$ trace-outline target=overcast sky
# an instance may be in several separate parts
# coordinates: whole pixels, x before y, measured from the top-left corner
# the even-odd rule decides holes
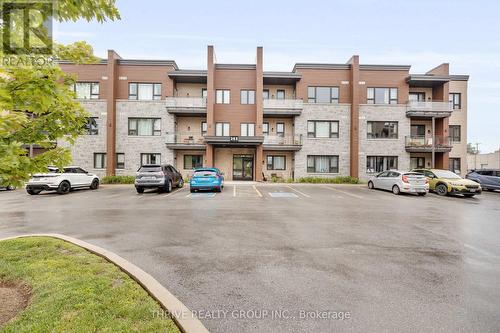
[[[295,62],[317,62],[344,63],[354,54],[359,54],[361,64],[403,64],[412,65],[411,73],[422,73],[444,62],[450,62],[450,74],[469,74],[468,131],[468,142],[479,143],[482,153],[497,150],[500,146],[500,26],[500,1],[470,0],[421,0],[417,1],[383,0],[321,1],[314,0],[302,1],[291,0],[283,1],[204,1],[194,0],[179,2],[156,0],[144,0],[140,1],[118,0],[117,4],[122,17],[121,21],[100,24],[83,22],[56,24],[54,31],[55,39],[62,44],[84,39],[92,45],[97,56],[106,57],[106,49],[115,49],[123,58],[172,59],[182,68],[204,69],[206,65],[206,45],[214,44],[218,63],[255,63],[255,46],[264,46],[264,70],[291,70]]]

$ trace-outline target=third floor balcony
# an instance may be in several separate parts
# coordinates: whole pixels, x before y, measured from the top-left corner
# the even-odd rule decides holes
[[[435,135],[434,137],[430,136],[405,136],[405,148],[407,152],[416,152],[414,153],[423,152],[449,152],[452,148],[452,144],[449,136],[445,136]]]
[[[202,97],[166,97],[165,101],[167,110],[171,114],[191,116],[199,116],[206,115],[207,111],[207,103],[206,98]]]
[[[407,102],[407,108],[406,113],[408,117],[415,117],[428,118],[432,117],[439,118],[450,117],[453,111],[453,105],[449,102],[438,102],[412,101]]]
[[[265,116],[296,116],[301,114],[303,107],[303,101],[299,99],[263,99],[263,112]]]

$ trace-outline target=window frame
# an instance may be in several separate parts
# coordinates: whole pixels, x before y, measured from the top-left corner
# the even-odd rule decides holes
[[[240,123],[240,136],[243,137],[251,137],[255,136],[255,123]],[[253,126],[253,135],[250,135],[250,130],[252,124]],[[244,136],[243,128],[245,127],[246,129],[246,133]]]
[[[448,170],[457,174],[460,174],[461,172],[461,158],[452,157],[454,158],[449,158],[449,166]],[[452,168],[457,161],[458,163],[458,169],[454,169]]]
[[[454,111],[455,110],[461,110],[462,107],[461,106],[462,102],[461,93],[449,93],[449,101]],[[457,103],[455,99],[457,97],[458,97],[458,101]]]
[[[415,168],[411,167],[413,169],[421,169],[425,168],[425,157],[410,157],[410,166],[412,165],[411,161],[416,159],[417,161],[417,166]],[[420,161],[422,161],[421,165],[420,162]]]
[[[245,105],[254,105],[255,103],[255,90],[251,89],[241,89],[240,92],[240,104]],[[251,98],[252,94],[253,92],[253,98]]]
[[[106,157],[106,153],[93,153],[93,168],[96,169],[106,169],[107,162]],[[102,165],[100,166],[97,165],[97,156],[99,156],[100,154],[101,158]]]
[[[266,158],[266,168],[267,170],[278,171],[285,171],[286,169],[286,155],[267,155]],[[283,158],[283,168],[276,168],[275,165],[275,159],[277,158]],[[269,159],[271,159],[271,163],[270,164]]]
[[[194,169],[203,167],[203,155],[201,154],[186,154],[184,155],[183,156],[183,169],[186,170],[194,170]],[[191,158],[191,160],[192,168],[186,168],[186,158]],[[194,157],[199,158],[199,164],[197,163],[193,163],[193,159]],[[198,165],[200,166],[195,166]]]
[[[263,94],[262,96],[263,100],[268,100],[270,95],[270,93],[269,89],[263,89]]]
[[[461,125],[449,125],[450,142],[453,143],[461,143]],[[458,140],[455,140],[456,137],[454,135],[456,130],[458,130]]]
[[[231,90],[229,89],[216,89],[215,92],[215,104],[231,104]],[[218,93],[221,92],[221,99],[219,102],[219,98]],[[226,100],[226,94],[227,96],[227,103]]]
[[[282,89],[277,89],[276,92],[276,99],[279,100],[285,100],[286,98],[286,90]],[[280,93],[284,94],[283,95],[283,96],[281,99],[279,96]]]
[[[225,137],[230,136],[230,123],[228,122],[219,122],[215,123],[215,136],[220,136]],[[217,129],[218,125],[221,125],[222,127],[222,131],[221,135],[216,134],[218,133]],[[229,125],[227,127],[227,135],[223,135],[225,134],[225,125]]]
[[[426,93],[424,92],[409,92],[409,97],[409,101],[424,102],[426,101]],[[417,98],[416,100],[412,100],[410,97],[411,95],[417,96]],[[424,97],[421,99],[422,95]]]
[[[367,104],[380,105],[391,105],[398,104],[398,98],[399,92],[397,87],[368,87],[366,96],[367,98]],[[378,103],[376,98],[377,94],[376,93],[377,89],[380,89],[389,90],[389,98],[388,103]],[[368,97],[370,96],[369,91],[373,89],[373,98]],[[397,92],[395,97],[393,97],[393,91]]]
[[[329,138],[339,138],[339,121],[335,120],[308,120],[307,123],[307,137],[310,138],[318,138],[322,139]],[[317,133],[317,123],[328,123],[329,129],[329,137],[318,137],[316,133]],[[337,123],[337,132],[332,132],[332,127],[333,123]],[[309,131],[309,123],[313,123],[314,127],[314,131],[312,132]]]
[[[125,169],[125,153],[117,153],[115,154],[116,158],[115,163],[116,163],[115,168],[118,169]],[[120,156],[123,156],[123,162],[120,162],[119,159]]]
[[[154,164],[161,165],[161,153],[140,153],[140,165],[141,167],[145,165]],[[154,155],[156,160],[157,157],[159,160],[158,162],[152,163],[151,162],[151,156],[153,156]],[[143,156],[150,156],[147,158],[148,162],[143,164]]]
[[[201,134],[202,136],[206,136],[208,131],[208,126],[207,121],[201,121],[200,130],[201,130]],[[205,126],[205,130],[204,128]]]
[[[399,137],[399,122],[397,121],[367,121],[367,129],[366,131],[367,135],[367,139],[374,140],[397,140]],[[369,132],[370,125],[369,127],[370,122],[371,124],[376,123],[384,123],[384,131],[386,127],[386,124],[389,124],[389,126],[387,130],[388,136],[386,137],[381,136],[376,138],[375,134],[377,133]],[[395,136],[391,136],[391,132],[390,131],[391,127],[390,124],[395,125],[396,125],[396,127]],[[372,129],[373,131],[373,127],[372,125]]]
[[[262,129],[263,136],[268,136],[269,134],[269,122],[263,122]],[[265,126],[268,129],[266,130],[265,131]]]
[[[153,117],[155,118],[141,117],[129,117],[128,120],[128,136],[139,136],[143,137],[150,136],[161,136],[161,118]],[[152,128],[152,134],[150,135],[139,135],[137,125],[138,125],[137,120],[149,120],[153,121]],[[131,121],[134,121],[132,120],[136,120],[136,126],[135,130],[131,128]],[[155,124],[157,120],[160,124],[160,128],[159,129],[155,129]],[[136,134],[131,134],[131,131],[136,131]]]
[[[85,99],[83,100],[92,99],[99,99],[100,97],[100,82],[98,81],[78,81],[73,84],[73,90],[77,95],[77,91],[76,87],[78,84],[82,84],[89,85],[89,98],[76,96],[77,99]],[[97,93],[94,93],[93,90],[94,87],[97,87]]]
[[[306,169],[307,173],[322,174],[338,174],[339,172],[339,166],[340,162],[339,159],[339,155],[307,155],[306,158]],[[317,165],[316,159],[319,158],[326,158],[324,157],[328,158],[328,172],[324,172],[316,171],[316,163]],[[313,162],[313,166],[311,168],[309,165],[310,158],[312,158]],[[332,159],[336,159],[336,166],[332,166]]]
[[[398,156],[380,155],[370,155],[366,157],[366,173],[377,173],[390,170],[392,169],[397,170],[398,168],[399,161]],[[386,165],[389,166],[389,159],[394,159],[395,163],[395,164],[392,168],[390,167],[386,169],[382,170],[377,170],[379,163],[378,164],[379,159],[382,159],[382,165]],[[375,163],[374,164],[375,167],[373,172],[369,167],[369,161],[370,159],[374,159]],[[384,159],[388,159],[387,160],[384,164]]]
[[[157,100],[161,100],[162,98],[162,83],[156,82],[129,82],[128,84],[128,88],[129,100],[138,100],[142,101]],[[152,94],[151,99],[139,99],[139,85],[152,85]],[[155,91],[157,86],[161,87],[160,88],[160,94],[156,94]],[[135,86],[135,94],[131,93],[131,87],[132,87]]]
[[[276,136],[280,137],[284,137],[285,135],[285,123],[283,122],[277,122],[276,125]],[[281,125],[282,125],[283,129],[282,131],[278,131],[278,126]]]
[[[340,96],[340,87],[338,86],[308,86],[307,92],[308,94],[308,103],[321,104],[339,104]],[[316,96],[318,96],[317,92],[318,88],[329,88],[329,92],[330,96],[329,101],[328,103],[323,102],[319,102],[317,101],[318,97]],[[310,96],[311,89],[313,89],[314,93],[313,97]],[[337,97],[334,97],[333,91],[336,90],[337,92]]]
[[[95,135],[99,135],[99,129],[97,121],[100,118],[98,117],[87,117],[87,122],[84,126],[85,131],[85,135],[91,135],[91,136]],[[90,121],[93,120],[95,124],[95,128],[92,128],[92,123],[91,125]]]

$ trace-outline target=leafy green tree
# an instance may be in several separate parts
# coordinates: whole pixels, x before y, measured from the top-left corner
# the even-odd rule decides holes
[[[46,171],[47,165],[63,166],[71,163],[71,156],[67,149],[60,147],[54,147],[54,143],[62,138],[72,144],[82,132],[88,116],[80,104],[75,99],[75,95],[71,87],[75,81],[74,77],[63,72],[58,65],[48,60],[63,59],[78,63],[91,63],[99,60],[93,54],[92,46],[84,42],[77,42],[70,45],[54,45],[52,54],[42,66],[24,61],[21,55],[11,56],[21,61],[3,61],[0,65],[0,183],[19,186],[34,173]],[[58,21],[95,20],[102,23],[107,20],[115,20],[121,18],[113,0],[58,0],[55,7],[53,19]],[[29,157],[29,145],[50,149],[36,156]],[[0,26],[0,36],[3,32],[4,26]],[[0,56],[6,57],[0,50]]]

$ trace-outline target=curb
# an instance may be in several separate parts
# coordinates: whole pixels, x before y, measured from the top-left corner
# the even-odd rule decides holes
[[[168,311],[174,321],[182,332],[189,333],[206,333],[210,332],[204,326],[186,306],[149,274],[144,271],[135,265],[114,253],[97,246],[78,239],[60,234],[24,234],[0,239],[0,241],[29,237],[49,237],[59,239],[73,244],[83,248],[107,260],[118,267],[143,287],[149,294],[152,297],[160,303],[161,307]]]

